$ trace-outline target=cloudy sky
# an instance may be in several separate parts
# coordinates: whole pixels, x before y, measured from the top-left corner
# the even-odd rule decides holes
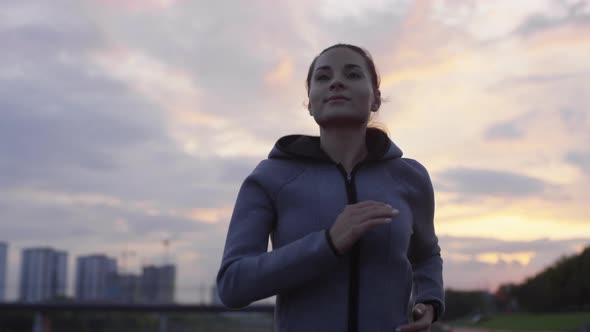
[[[457,289],[495,289],[499,283],[523,281],[564,255],[574,254],[590,243],[590,9],[590,1],[363,0],[206,1],[142,0],[3,0],[0,9],[0,239],[9,243],[8,299],[17,297],[20,251],[27,246],[49,246],[69,252],[71,295],[75,256],[101,252],[118,259],[121,270],[137,273],[141,265],[165,261],[164,240],[170,239],[169,258],[178,264],[178,300],[185,302],[201,301],[203,287],[212,285],[219,265],[231,211],[242,180],[269,151],[280,136],[297,133],[318,135],[316,124],[306,111],[305,75],[312,58],[324,48],[341,41],[366,47],[373,55],[382,76],[382,94],[386,99],[378,118],[407,156],[418,160],[430,170],[436,193],[436,228],[443,251],[446,287]]]

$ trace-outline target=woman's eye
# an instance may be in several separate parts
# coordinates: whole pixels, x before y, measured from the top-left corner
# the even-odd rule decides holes
[[[357,79],[355,78],[360,78],[361,76],[360,74],[353,72],[352,72],[348,74],[348,77],[350,78]]]
[[[317,81],[327,80],[328,78],[328,76],[324,74],[320,75],[317,75],[316,78]]]

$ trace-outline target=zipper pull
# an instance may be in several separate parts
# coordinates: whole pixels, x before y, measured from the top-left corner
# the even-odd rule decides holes
[[[350,183],[351,179],[351,173],[347,173],[347,179]]]

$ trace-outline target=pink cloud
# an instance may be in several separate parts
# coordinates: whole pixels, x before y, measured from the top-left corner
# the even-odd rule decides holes
[[[161,10],[169,8],[173,6],[182,1],[183,0],[97,0],[97,2],[103,5],[126,11],[133,12],[148,12]]]

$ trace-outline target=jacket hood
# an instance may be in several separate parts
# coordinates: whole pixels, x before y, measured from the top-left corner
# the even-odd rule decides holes
[[[289,135],[283,137],[278,140],[269,155],[269,159],[304,159],[311,160],[332,162],[332,159],[320,148],[320,136],[296,135]],[[368,151],[367,159],[372,161],[393,159],[401,157],[403,153],[390,139],[384,131],[374,128],[367,128],[366,135],[366,143]]]

